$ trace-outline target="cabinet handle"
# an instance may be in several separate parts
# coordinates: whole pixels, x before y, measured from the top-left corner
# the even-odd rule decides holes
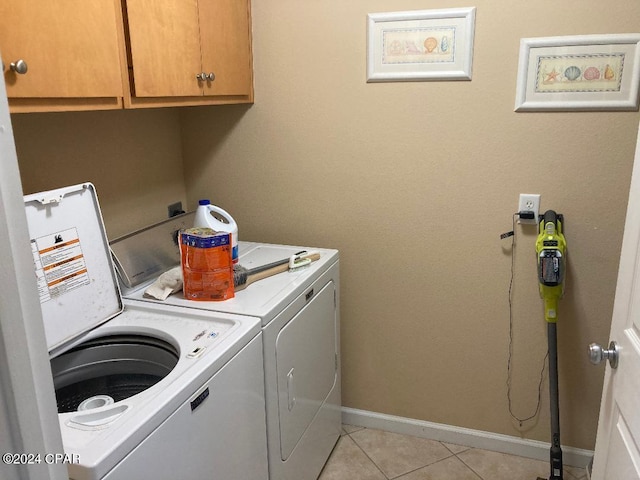
[[[10,69],[18,74],[26,74],[28,69],[27,63],[24,60],[20,59],[15,62],[10,63]]]
[[[203,72],[196,74],[197,81],[214,81],[215,79],[215,74],[212,72],[208,74],[204,72]]]

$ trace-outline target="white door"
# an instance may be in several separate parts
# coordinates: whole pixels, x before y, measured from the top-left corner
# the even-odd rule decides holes
[[[37,288],[33,271],[33,256],[31,252],[21,183],[3,75],[0,74],[0,245],[0,285],[0,402],[0,454],[33,454],[33,463],[21,462],[19,457],[9,455],[0,462],[0,478],[8,480],[18,479],[33,480],[60,480],[68,478],[66,465],[45,462],[45,453],[64,453],[58,420],[54,390],[44,332]],[[37,461],[36,453],[41,455]]]
[[[640,132],[639,132],[632,177],[622,248],[610,336],[610,340],[617,343],[618,366],[612,369],[611,362],[607,362],[597,435],[592,476],[592,480],[640,480]],[[602,348],[609,350],[608,346]]]

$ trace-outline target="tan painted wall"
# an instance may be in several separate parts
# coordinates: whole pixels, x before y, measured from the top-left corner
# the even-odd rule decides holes
[[[342,309],[343,401],[345,406],[547,441],[549,428],[546,374],[539,420],[520,426],[507,413],[506,386],[509,325],[508,295],[511,255],[510,240],[499,241],[499,234],[510,229],[519,193],[541,193],[542,207],[565,213],[569,256],[567,292],[561,304],[559,331],[563,444],[593,449],[604,369],[590,366],[584,352],[589,341],[607,341],[639,113],[513,113],[520,37],[640,32],[640,3],[635,0],[604,2],[597,0],[568,1],[443,3],[430,0],[324,1],[264,0],[253,3],[256,104],[251,107],[192,108],[182,112],[186,185],[190,207],[205,196],[235,214],[241,239],[334,247],[341,250]],[[375,12],[468,6],[477,6],[473,81],[366,84],[366,13]],[[546,332],[534,269],[535,229],[518,227],[513,298],[513,410],[521,418],[535,411],[539,373],[546,350]]]
[[[179,114],[174,108],[161,110],[34,114],[11,115],[24,192],[31,193],[89,181],[95,184],[109,237],[113,238],[167,218],[167,205],[180,201],[186,204],[180,137]]]
[[[499,241],[499,234],[510,229],[519,193],[541,193],[543,206],[565,213],[570,254],[567,293],[561,304],[560,361],[563,443],[593,449],[603,370],[588,365],[584,351],[588,342],[607,340],[639,113],[513,113],[519,42],[520,37],[640,31],[640,3],[634,0],[611,3],[592,0],[521,2],[482,1],[447,5],[430,0],[322,1],[262,0],[253,4],[256,104],[252,106],[24,115],[12,115],[24,190],[28,193],[84,181],[95,182],[110,238],[165,218],[168,203],[188,200],[190,209],[204,195],[233,213],[239,223],[241,239],[333,247],[341,250],[343,386],[345,406],[543,440],[549,439],[546,382],[539,420],[520,428],[510,420],[506,399],[510,241]],[[477,6],[473,82],[365,84],[366,14],[372,12],[468,6]],[[545,330],[534,271],[533,246],[536,230],[518,227],[514,283],[513,408],[517,415],[526,416],[535,410],[538,376],[546,347]]]

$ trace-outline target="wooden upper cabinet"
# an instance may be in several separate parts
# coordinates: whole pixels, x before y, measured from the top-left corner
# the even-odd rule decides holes
[[[199,17],[203,72],[215,74],[215,81],[206,81],[204,95],[249,95],[252,90],[251,27],[247,9],[248,3],[242,0],[199,0]]]
[[[250,6],[250,0],[125,0],[125,20],[129,46],[128,61],[131,96],[124,99],[127,107],[146,106],[214,104],[219,103],[249,103],[253,101],[253,87]]]
[[[4,62],[3,70],[11,112],[83,110],[233,103],[252,103],[253,87],[250,0],[74,0],[54,1],[28,0],[0,0],[0,53]]]
[[[62,2],[45,2],[37,0],[3,0],[0,4],[0,51],[4,64],[3,70],[11,112],[122,108],[123,88],[121,63],[124,59],[122,44],[122,14],[118,0],[66,0]],[[27,72],[19,73],[10,67],[12,63],[17,64],[20,59]]]
[[[131,64],[133,68],[133,95],[139,97],[197,96],[202,94],[202,89],[195,76],[201,72],[201,60],[198,24],[198,9],[197,0],[126,0],[131,56]]]

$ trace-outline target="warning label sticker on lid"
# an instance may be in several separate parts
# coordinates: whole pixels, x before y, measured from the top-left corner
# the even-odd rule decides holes
[[[90,283],[85,261],[77,231],[74,227],[67,230],[38,238],[31,241],[39,293],[41,303],[69,292],[77,288]]]

